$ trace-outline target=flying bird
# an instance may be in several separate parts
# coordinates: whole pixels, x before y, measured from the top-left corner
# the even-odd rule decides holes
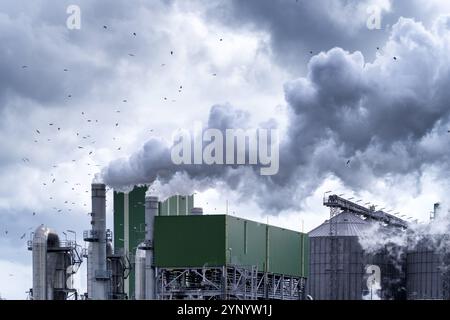
[[[127,102],[126,98],[124,101],[123,99],[123,103],[126,103]]]
[[[69,69],[64,69],[64,72],[67,72],[68,70]]]
[[[393,59],[396,60],[397,60],[397,57],[394,56]]]
[[[136,36],[136,34],[137,33],[133,32],[133,36]]]
[[[35,131],[39,134],[40,134],[40,131],[38,130]]]
[[[119,123],[116,123],[115,126],[118,127],[119,125]]]
[[[24,69],[28,67],[27,65],[23,65],[22,68]]]
[[[349,165],[351,161],[352,160],[348,160],[346,164],[347,165]]]
[[[35,216],[36,214],[34,211],[32,215]]]
[[[127,54],[132,57],[136,56],[135,55],[131,53]]]
[[[25,232],[20,238],[21,240],[25,238],[26,234]]]
[[[73,96],[69,94],[68,97],[69,98],[71,98]]]
[[[175,53],[172,51],[169,53],[172,55]]]
[[[105,25],[102,27],[105,29],[107,29],[107,26]]]

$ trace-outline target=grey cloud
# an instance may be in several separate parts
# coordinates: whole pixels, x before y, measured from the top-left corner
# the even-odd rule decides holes
[[[289,109],[289,124],[280,148],[280,172],[272,177],[260,177],[251,170],[236,170],[219,166],[187,166],[182,168],[168,165],[168,149],[156,148],[149,143],[139,152],[121,166],[111,165],[105,170],[105,181],[110,183],[111,173],[129,174],[124,167],[133,169],[130,176],[139,177],[149,183],[160,171],[168,183],[176,172],[186,172],[191,180],[198,182],[204,179],[217,180],[244,194],[249,199],[254,199],[261,207],[270,212],[301,207],[301,199],[311,194],[325,178],[331,175],[338,177],[350,188],[367,190],[375,178],[387,179],[388,176],[421,174],[424,166],[438,164],[444,171],[448,164],[444,150],[448,150],[450,142],[446,128],[449,119],[450,109],[447,103],[450,69],[445,53],[450,37],[442,37],[410,19],[400,19],[393,29],[390,39],[372,64],[365,62],[363,54],[359,52],[351,53],[337,47],[312,58],[308,65],[308,72],[306,76],[285,84],[285,94]],[[211,108],[209,126],[245,127],[247,115],[228,106]],[[438,21],[442,32],[446,19]],[[160,157],[160,150],[164,150],[165,157]],[[429,147],[428,141],[432,141],[435,147]]]

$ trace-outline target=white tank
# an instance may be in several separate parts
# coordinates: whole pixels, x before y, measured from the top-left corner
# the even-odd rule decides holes
[[[48,247],[60,247],[59,236],[52,230],[42,225],[35,230],[33,238],[32,251],[33,279],[33,300],[52,300],[55,286],[54,282],[57,262],[58,255],[54,252],[48,252]]]
[[[136,250],[135,259],[135,299],[138,300],[145,300],[145,270],[146,250],[139,249],[139,247],[144,245],[144,243],[141,243]]]

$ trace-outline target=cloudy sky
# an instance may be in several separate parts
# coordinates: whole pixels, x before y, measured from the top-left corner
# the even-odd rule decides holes
[[[62,0],[2,0],[0,6],[0,294],[3,298],[24,299],[31,284],[31,255],[26,248],[29,233],[43,222],[61,233],[68,228],[80,232],[89,228],[90,184],[95,176],[116,187],[147,182],[158,176],[175,193],[178,186],[197,192],[196,203],[208,213],[224,213],[227,199],[232,214],[297,230],[308,231],[327,218],[327,209],[322,206],[323,192],[330,190],[401,212],[425,222],[434,202],[443,201],[450,182],[447,156],[450,145],[450,17],[450,2],[443,0],[207,0],[90,1]],[[205,166],[177,167],[167,161],[171,138],[176,129],[192,130],[196,120],[211,128],[277,128],[280,133],[280,170],[276,176],[262,177],[250,167]],[[81,12],[80,29],[69,29],[67,7],[77,5]],[[84,292],[85,278],[82,271],[75,284]],[[373,28],[373,13],[380,13],[380,28]]]

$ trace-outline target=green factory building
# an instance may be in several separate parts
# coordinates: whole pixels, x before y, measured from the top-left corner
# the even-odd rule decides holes
[[[156,269],[156,299],[304,299],[304,290],[309,270],[309,239],[306,234],[244,219],[228,215],[216,215],[190,214],[194,204],[194,196],[174,196],[158,204],[158,214],[155,218],[154,229],[154,253],[153,262]],[[145,239],[145,199],[146,187],[137,187],[128,194],[114,192],[114,244],[116,250],[124,249],[130,257],[132,270],[125,284],[125,291],[132,300],[135,296],[134,291],[134,256],[137,246]]]
[[[114,192],[114,204],[113,235],[115,252],[123,252],[130,257],[131,268],[129,276],[125,281],[125,293],[132,299],[134,295],[134,256],[137,246],[145,239],[145,195],[148,189],[147,185],[134,188],[131,192],[127,193],[119,192]],[[158,214],[161,216],[178,215],[188,215],[191,211],[194,205],[194,199],[193,195],[187,196],[176,195],[171,197],[165,201],[159,203],[159,210]]]

